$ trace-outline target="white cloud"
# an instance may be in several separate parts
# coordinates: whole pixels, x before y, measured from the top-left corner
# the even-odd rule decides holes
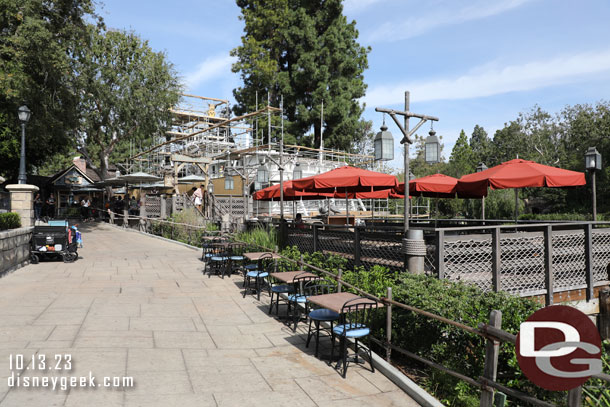
[[[374,31],[368,32],[365,36],[367,42],[384,41],[397,41],[415,37],[439,27],[449,25],[459,24],[470,21],[482,19],[500,14],[523,5],[532,0],[499,0],[497,1],[489,1],[479,2],[465,6],[457,10],[451,7],[455,3],[451,2],[447,4],[444,8],[439,8],[432,14],[419,17],[411,18],[401,22],[386,22]],[[366,3],[370,3],[375,2],[375,0],[361,0]]]
[[[232,75],[231,70],[231,64],[235,62],[235,58],[227,55],[220,55],[218,56],[210,57],[206,59],[199,65],[195,71],[186,74],[185,83],[187,89],[192,89],[204,83],[221,76],[227,76]]]
[[[345,0],[344,5],[344,9],[348,12],[356,12],[368,7],[376,3],[378,3],[382,0]]]
[[[519,91],[527,91],[550,86],[574,82],[588,75],[604,72],[610,70],[610,49],[556,57],[552,59],[502,67],[495,67],[491,64],[484,67],[480,67],[467,74],[454,78],[445,78],[424,82],[406,82],[387,85],[371,86],[364,99],[367,105],[371,107],[383,105],[400,104],[404,98],[404,91],[409,90],[419,101],[467,99],[490,96],[505,93]]]

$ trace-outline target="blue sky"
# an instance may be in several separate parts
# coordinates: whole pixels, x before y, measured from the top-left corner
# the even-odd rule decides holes
[[[411,111],[440,117],[434,127],[445,143],[444,155],[448,157],[461,128],[469,135],[476,124],[483,126],[491,135],[506,123],[537,104],[551,113],[558,112],[565,106],[607,100],[610,93],[610,1],[600,0],[345,0],[344,12],[349,20],[355,20],[360,34],[359,43],[372,46],[365,78],[369,90],[362,101],[366,106],[364,117],[373,121],[377,131],[383,119],[373,108],[380,106],[400,109],[404,108],[404,90],[411,91]],[[243,29],[239,9],[232,0],[189,0],[177,2],[132,0],[106,0],[98,10],[111,28],[133,30],[149,41],[154,50],[164,51],[175,66],[190,93],[211,97],[232,99],[232,89],[240,85],[239,76],[230,72],[230,50],[239,45]],[[399,129],[389,123],[398,150]],[[397,149],[394,166],[399,167],[401,155]],[[419,134],[428,132],[430,126],[426,125]]]

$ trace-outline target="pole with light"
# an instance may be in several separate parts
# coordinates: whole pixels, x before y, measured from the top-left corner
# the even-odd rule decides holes
[[[475,171],[477,173],[487,170],[489,168],[482,162],[480,162],[476,168]],[[481,212],[482,220],[485,220],[485,196],[482,196],[482,200],[481,203],[482,207],[481,208]]]
[[[592,199],[593,221],[597,221],[596,196],[596,183],[595,172],[602,169],[602,160],[601,155],[596,149],[596,147],[589,147],[585,155],[585,168],[590,171],[592,178]]]
[[[407,90],[405,93],[405,107],[404,111],[397,111],[392,109],[382,108],[376,108],[375,111],[389,114],[403,134],[403,138],[400,143],[404,145],[404,176],[405,184],[404,207],[403,246],[403,251],[408,258],[409,270],[417,268],[417,272],[423,272],[423,263],[419,252],[426,249],[423,240],[423,231],[419,230],[410,236],[409,231],[409,178],[410,171],[409,166],[409,147],[413,142],[412,135],[427,121],[439,121],[437,117],[413,113],[409,111],[410,101],[410,94]],[[409,128],[409,119],[413,117],[421,119],[416,126],[411,130]],[[435,146],[431,138],[430,145],[426,144],[426,147],[435,148],[438,153],[440,146]],[[404,116],[404,127],[400,122],[397,116]],[[418,252],[418,255],[409,256],[408,251]],[[383,145],[383,142],[374,143],[375,147]],[[383,156],[383,152],[377,153],[376,151],[375,156]],[[412,266],[411,258],[415,259]],[[409,248],[414,246],[414,250]],[[439,158],[437,153],[437,160]]]
[[[20,162],[18,180],[18,184],[26,184],[27,180],[26,174],[25,159],[25,127],[31,116],[31,112],[26,105],[22,105],[18,110],[18,117],[21,122],[22,128],[21,143]]]

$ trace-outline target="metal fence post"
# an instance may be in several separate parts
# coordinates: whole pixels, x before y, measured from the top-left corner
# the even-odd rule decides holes
[[[444,236],[445,238],[444,230],[436,230],[436,239],[435,266],[438,279],[443,279],[445,274],[444,251]]]
[[[392,307],[391,303],[388,303],[386,309],[386,343],[387,341],[386,350],[386,361],[390,363],[391,357],[391,350],[392,328]],[[392,301],[392,288],[387,286],[387,298]]]
[[[553,305],[554,284],[554,280],[552,260],[553,253],[552,250],[552,225],[547,225],[544,230],[544,238],[545,280],[545,285],[547,290],[546,301],[546,306]]]
[[[486,346],[485,363],[483,377],[489,381],[496,381],[498,363],[499,347],[499,341],[488,340]],[[480,403],[480,407],[492,407],[493,405],[494,393],[492,389],[483,389],[481,393]],[[498,310],[493,310],[490,314],[490,320],[489,325],[495,328],[501,329],[502,317],[502,313]]]
[[[586,300],[589,301],[593,300],[594,296],[594,289],[593,266],[592,243],[592,223],[587,223],[584,227],[584,239],[585,261],[585,274],[587,287],[586,290]]]
[[[360,229],[357,225],[354,228],[354,260],[354,267],[360,266],[361,262],[361,257],[360,236]]]
[[[500,242],[501,240],[500,227],[493,228],[492,239],[492,283],[493,291],[497,292],[501,290],[501,281],[500,277],[501,267],[501,246]]]
[[[313,252],[317,252],[318,250],[318,225],[314,224],[313,227]]]
[[[602,339],[610,339],[610,289],[603,289],[599,291],[599,331]]]
[[[582,391],[582,386],[580,386],[575,388],[568,391],[568,407],[580,407],[581,405]]]
[[[342,269],[340,269],[338,270],[337,281],[337,291],[338,293],[342,292],[341,282],[342,276]]]

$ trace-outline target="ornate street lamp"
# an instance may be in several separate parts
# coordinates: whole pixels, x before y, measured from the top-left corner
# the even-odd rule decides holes
[[[21,122],[22,126],[21,148],[20,159],[20,163],[18,179],[18,184],[26,184],[27,180],[26,174],[25,159],[25,127],[31,116],[31,112],[25,104],[18,109],[18,117]]]
[[[302,171],[300,163],[297,162],[294,167],[293,172],[293,176],[292,178],[293,180],[302,178],[303,176],[303,171]]]
[[[585,155],[585,168],[591,172],[592,178],[592,195],[593,221],[596,221],[597,214],[596,205],[596,185],[595,172],[602,169],[602,160],[601,155],[596,149],[596,147],[589,147]]]
[[[480,162],[476,168],[475,171],[476,172],[478,173],[486,170],[489,168],[482,162]],[[485,196],[482,196],[482,200],[481,203],[482,205],[481,210],[481,214],[482,220],[485,220]]]
[[[440,143],[435,131],[431,128],[429,135],[426,139],[424,147],[425,147],[425,162],[429,164],[435,164],[440,162]]]
[[[380,129],[381,131],[377,133],[374,139],[374,159],[377,161],[389,161],[394,159],[394,140],[391,132],[390,132],[385,124],[385,115],[384,117],[384,121]]]
[[[208,185],[208,192],[209,194],[213,194],[214,192],[214,186],[213,182],[210,182]]]

